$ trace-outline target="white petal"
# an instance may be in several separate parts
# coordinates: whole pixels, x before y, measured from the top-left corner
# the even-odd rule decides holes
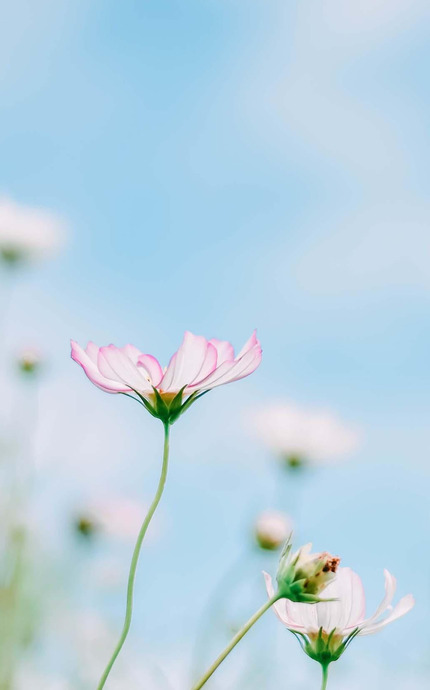
[[[342,606],[342,610],[337,621],[336,626],[339,630],[347,631],[356,628],[358,624],[362,622],[365,616],[365,595],[363,585],[360,577],[350,568],[339,568],[334,582],[337,583],[337,595],[333,595],[328,586],[324,592],[324,596],[338,596]]]
[[[390,605],[394,596],[396,589],[396,579],[389,571],[385,569],[384,571],[385,583],[385,594],[383,599],[374,614],[363,622],[366,625],[372,623],[378,619]]]
[[[327,599],[332,598],[337,601],[321,602],[314,604],[306,604],[287,602],[287,609],[289,617],[306,628],[310,632],[318,631],[322,627],[325,632],[329,633],[335,628],[340,631],[348,630],[352,621],[362,620],[364,616],[364,593],[360,577],[349,568],[339,568],[335,578],[323,591],[322,596]],[[352,629],[358,626],[353,625]]]
[[[303,564],[313,559],[314,555],[311,553],[312,549],[312,541],[303,546],[290,557],[293,562],[299,556],[298,564]]]
[[[289,628],[299,631],[304,631],[303,627],[299,625],[296,625],[295,621],[290,618],[287,611],[287,603],[288,603],[286,599],[281,599],[274,604],[272,608],[274,609],[275,613],[281,622]],[[267,591],[269,598],[272,598],[274,594],[274,590],[271,576],[267,572],[263,571]]]
[[[373,634],[395,620],[403,616],[411,610],[415,603],[414,597],[410,594],[408,594],[401,599],[386,618],[380,621],[370,624],[365,625],[359,632],[360,635],[364,635]]]
[[[289,625],[290,628],[300,629],[306,632],[317,632],[320,626],[318,622],[318,615],[317,608],[318,604],[312,604],[293,602],[285,599],[287,615],[291,622]]]
[[[99,349],[94,343],[89,343],[85,351],[76,341],[71,341],[72,349],[71,355],[73,360],[80,364],[88,378],[99,388],[105,392],[112,393],[126,392],[130,389],[121,382],[113,381],[107,378],[101,373],[97,364]]]

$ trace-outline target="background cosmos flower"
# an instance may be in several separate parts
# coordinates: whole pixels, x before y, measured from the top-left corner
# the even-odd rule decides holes
[[[307,637],[311,652],[320,630],[324,639],[331,634],[331,650],[334,654],[347,638],[356,631],[358,635],[368,635],[376,632],[411,610],[414,605],[414,597],[410,594],[404,596],[393,608],[392,603],[396,589],[396,579],[385,569],[385,594],[374,614],[366,619],[365,613],[366,603],[363,585],[360,577],[351,568],[343,567],[338,569],[336,576],[325,588],[324,597],[337,599],[329,602],[320,602],[314,605],[291,602],[285,599],[278,601],[274,606],[275,613],[281,621],[291,631]],[[274,589],[270,575],[264,573],[266,586],[269,597],[273,596]]]
[[[35,260],[44,258],[53,254],[60,248],[64,240],[65,232],[65,223],[61,218],[52,212],[43,209],[20,205],[7,198],[0,198],[0,252],[5,260],[12,263],[18,260]]]
[[[253,432],[276,454],[288,460],[292,464],[311,463],[322,463],[339,460],[354,451],[359,445],[360,437],[357,431],[347,426],[335,415],[331,411],[306,409],[300,407],[292,403],[267,404],[250,416]]]

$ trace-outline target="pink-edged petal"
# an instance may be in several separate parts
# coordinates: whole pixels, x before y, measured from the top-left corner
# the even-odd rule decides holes
[[[214,338],[209,341],[217,350],[217,362],[218,366],[224,362],[234,360],[234,349],[232,345],[227,341],[222,341]]]
[[[259,365],[261,361],[261,350],[257,347],[248,352],[239,359],[232,362],[225,362],[218,367],[210,376],[200,382],[199,389],[204,390],[209,390],[215,387],[238,380],[247,376],[253,372]]]
[[[100,347],[93,343],[95,342],[89,341],[85,350],[86,353],[94,364],[97,365],[98,356]],[[74,341],[71,341],[73,346]]]
[[[138,348],[131,344],[128,344],[123,347],[118,349],[126,355],[133,363],[133,364],[137,364],[139,358],[142,354],[142,353]]]
[[[113,345],[100,348],[98,359],[98,367],[100,371],[105,377],[127,385],[130,389],[145,392],[150,391],[152,387],[143,369],[139,369],[125,352]]]
[[[386,610],[390,606],[394,596],[396,589],[396,580],[394,576],[386,569],[384,569],[385,585],[385,594],[383,599],[374,614],[363,622],[366,625],[375,622]]]
[[[235,358],[237,360],[239,360],[244,355],[251,350],[256,347],[260,349],[261,349],[260,343],[257,338],[256,331],[257,333],[256,329],[255,329],[250,337],[242,348],[241,350]]]
[[[225,362],[218,366],[216,368],[213,372],[203,379],[199,380],[199,390],[209,390],[212,388],[223,384],[226,377],[228,377],[230,371],[235,365],[235,361],[231,362]]]
[[[375,633],[390,623],[406,614],[413,608],[415,601],[412,594],[408,594],[399,600],[399,601],[388,616],[382,620],[374,622],[373,624],[367,624],[360,630],[359,635],[366,635]]]
[[[141,354],[137,361],[137,366],[145,369],[151,380],[152,385],[155,387],[159,385],[163,377],[163,372],[161,366],[156,358],[151,355]]]
[[[99,349],[94,343],[89,343],[87,347],[86,351],[76,342],[71,340],[71,358],[80,365],[91,382],[104,391],[110,393],[116,393],[125,392],[130,389],[122,383],[116,382],[108,379],[100,372],[96,363]]]
[[[202,368],[206,358],[208,346],[208,341],[202,336],[197,336],[188,331],[184,335],[183,341],[177,352],[172,357],[162,380],[159,385],[164,392],[174,391],[178,391],[184,386],[195,380]]]
[[[191,383],[190,381],[190,386],[194,387],[198,386],[200,381],[205,379],[213,372],[216,370],[218,357],[217,351],[215,347],[210,343],[208,343],[205,358],[203,362],[200,370]]]

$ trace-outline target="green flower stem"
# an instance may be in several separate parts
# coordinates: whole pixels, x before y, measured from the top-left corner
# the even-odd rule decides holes
[[[135,577],[141,548],[145,536],[149,525],[160,501],[164,488],[167,476],[169,452],[169,433],[170,427],[169,423],[164,423],[164,447],[162,467],[160,478],[155,496],[140,530],[134,550],[131,562],[128,580],[127,592],[126,611],[123,629],[118,643],[97,687],[97,690],[102,690],[113,666],[124,644],[131,626]]]
[[[321,664],[322,672],[322,683],[321,690],[326,690],[327,686],[328,678],[328,664]]]
[[[218,657],[197,684],[191,690],[200,690],[210,678],[219,666],[250,629],[267,610],[280,598],[278,594],[276,594],[263,605],[248,621],[234,637],[226,648]]]

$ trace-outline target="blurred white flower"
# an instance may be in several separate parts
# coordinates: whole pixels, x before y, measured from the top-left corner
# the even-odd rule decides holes
[[[99,531],[116,538],[126,540],[135,540],[146,514],[145,506],[141,503],[127,498],[112,497],[108,498],[94,499],[79,511],[76,522],[77,529],[84,535],[90,535],[95,532]]]
[[[291,403],[281,404],[268,405],[251,415],[252,430],[275,454],[283,458],[292,467],[304,464],[323,463],[336,461],[353,452],[359,446],[360,436],[356,430],[344,425],[342,421],[329,411],[325,410],[305,410]]]
[[[282,546],[292,531],[292,522],[287,514],[277,511],[265,511],[259,515],[256,521],[254,533],[257,543],[262,549],[271,550],[276,550]]]
[[[42,363],[43,359],[40,352],[34,348],[27,348],[19,353],[17,360],[18,367],[21,372],[28,374],[32,374],[36,372],[40,367]]]
[[[7,198],[0,198],[0,253],[5,261],[12,264],[22,260],[34,260],[41,259],[52,254],[62,246],[65,234],[65,223],[60,217],[48,210],[20,205]]]

